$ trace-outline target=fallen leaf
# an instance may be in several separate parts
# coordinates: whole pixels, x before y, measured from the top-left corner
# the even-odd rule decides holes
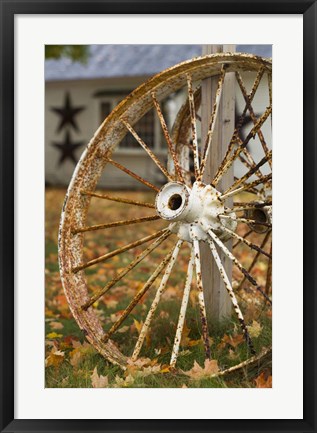
[[[51,329],[57,330],[65,328],[64,327],[64,325],[60,322],[51,322],[50,325]]]
[[[123,333],[127,332],[130,328],[130,326],[124,326],[117,331],[119,333]]]
[[[198,340],[189,340],[188,345],[190,347],[196,346],[197,345],[201,343],[201,339],[196,339]]]
[[[129,375],[124,379],[125,378],[121,378],[117,375],[116,374],[114,387],[127,387],[131,386],[134,382],[134,378],[130,375]]]
[[[85,357],[89,354],[93,354],[95,351],[94,349],[89,343],[85,342],[82,344],[78,341],[73,340],[75,341],[72,342],[74,348],[75,349],[70,352],[70,363],[74,368],[78,368],[78,367]]]
[[[65,357],[65,353],[56,349],[54,346],[53,349],[45,360],[45,367],[51,367],[49,366],[59,367],[62,362],[64,361]]]
[[[187,325],[187,322],[185,321],[182,332],[181,340],[180,345],[185,347],[188,346],[190,341],[191,341],[189,337],[188,337],[191,330]]]
[[[262,328],[261,324],[260,324],[255,320],[254,319],[251,326],[248,326],[248,330],[251,337],[252,338],[257,338],[261,334]]]
[[[63,334],[57,334],[56,332],[52,332],[48,334],[45,336],[49,339],[53,339],[62,338],[63,336]]]
[[[198,361],[194,361],[194,365],[192,369],[188,371],[182,371],[185,375],[189,376],[191,379],[196,380],[207,378],[217,373],[219,370],[218,364],[216,360],[210,360],[206,359],[204,363],[204,367],[202,367],[196,362]]]
[[[235,348],[244,341],[244,338],[242,334],[230,335],[225,334],[221,341],[221,342],[218,346],[217,345],[218,349],[223,349],[228,345],[233,346],[231,347]]]
[[[82,360],[82,356],[81,352],[76,349],[70,353],[70,363],[73,367],[77,368]]]
[[[134,319],[134,324],[136,329],[138,333],[139,334],[140,334],[143,326],[143,321],[139,322],[138,320]]]
[[[127,363],[129,367],[130,366],[134,366],[140,368],[153,364],[153,361],[149,358],[144,358],[140,357],[134,361],[132,359],[128,359]]]
[[[150,375],[157,374],[161,372],[161,365],[155,365],[153,366],[149,366],[135,372],[135,377],[145,377]]]
[[[170,373],[172,369],[172,366],[170,365],[163,365],[161,368],[160,372],[163,373]]]
[[[272,376],[263,371],[255,380],[256,386],[256,388],[272,388]]]
[[[97,366],[94,369],[92,374],[91,377],[92,386],[95,388],[104,388],[109,386],[109,383],[108,376],[106,376],[98,375]]]

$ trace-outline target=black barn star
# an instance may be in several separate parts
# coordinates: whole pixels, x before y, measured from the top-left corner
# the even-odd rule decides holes
[[[68,92],[65,95],[64,107],[58,108],[53,106],[50,110],[61,116],[60,122],[56,132],[60,132],[67,124],[71,125],[76,131],[80,131],[75,120],[74,117],[86,108],[82,106],[78,107],[74,107],[72,106],[70,96]]]
[[[69,159],[73,161],[75,165],[77,164],[77,160],[74,154],[75,150],[84,144],[86,143],[82,142],[72,142],[70,137],[70,133],[67,131],[65,135],[64,141],[59,143],[57,142],[53,142],[52,145],[58,149],[61,153],[58,163],[59,167],[66,159]]]
[[[246,114],[244,117],[240,130],[239,129],[238,134],[242,140],[245,140],[246,136],[245,132],[243,130],[245,127],[251,123],[252,123],[253,126],[253,121],[250,115],[251,114]],[[237,103],[235,106],[235,127],[236,127],[239,121],[242,114],[242,112],[239,113],[238,110]],[[255,117],[258,118],[259,114],[257,113],[255,113]]]

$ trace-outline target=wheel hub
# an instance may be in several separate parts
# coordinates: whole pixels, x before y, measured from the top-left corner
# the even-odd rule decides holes
[[[225,207],[220,198],[222,194],[210,185],[206,185],[201,182],[195,182],[191,188],[179,182],[169,182],[163,186],[156,196],[156,209],[159,216],[164,219],[175,223],[170,227],[173,232],[178,234],[179,238],[191,242],[193,238],[200,240],[206,240],[208,235],[205,228],[211,229],[223,240],[227,240],[230,236],[222,229],[225,227],[233,231],[236,229],[237,222],[229,219],[221,220],[218,216],[225,213]],[[228,215],[235,216],[234,212],[230,212]]]

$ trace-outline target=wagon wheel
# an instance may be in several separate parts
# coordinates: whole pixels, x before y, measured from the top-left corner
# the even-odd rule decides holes
[[[187,170],[184,175],[186,184],[191,185],[193,181],[191,177],[194,175],[192,168],[193,160],[190,164],[190,149],[192,140],[191,127],[191,116],[188,98],[178,112],[172,128],[171,135],[172,142],[179,146],[178,152],[181,158],[186,164]],[[271,188],[265,187],[256,191],[258,196],[253,208],[244,209],[236,207],[234,211],[245,217],[259,221],[272,221],[272,195]],[[243,236],[245,238],[251,237],[253,233],[263,234],[260,245],[261,249],[269,248],[270,256],[268,261],[265,278],[265,292],[268,296],[270,292],[272,281],[272,242],[271,229],[268,227],[250,223]],[[255,165],[251,152],[244,148],[238,156],[241,163],[249,170]],[[198,86],[193,95],[195,110],[198,114],[201,104],[201,87]],[[247,273],[252,273],[261,258],[261,251],[256,251],[253,258],[247,269]],[[242,110],[242,115],[235,117],[238,119],[235,132],[238,135],[245,122],[247,123],[246,110]],[[236,74],[238,84],[246,104],[248,105],[248,94],[240,75]],[[244,284],[248,279],[243,274],[241,280],[233,282],[233,286],[237,289],[243,288]],[[261,129],[259,129],[258,133],[265,155],[268,151]],[[251,106],[249,118],[255,122],[256,117]],[[271,105],[271,77],[268,77],[270,105]],[[237,239],[233,245],[233,249],[237,248],[241,244],[241,240]],[[259,178],[261,174],[260,170],[256,174]],[[201,120],[197,113],[195,117]],[[266,206],[262,207],[266,202]]]
[[[257,254],[270,258],[271,253],[238,233],[239,226],[271,230],[271,198],[259,199],[259,195],[270,189],[272,152],[267,147],[261,129],[272,113],[271,90],[271,61],[251,55],[226,53],[206,56],[181,63],[155,76],[137,89],[119,104],[100,126],[84,152],[73,175],[64,203],[61,220],[59,238],[59,258],[62,283],[73,315],[88,340],[106,359],[125,368],[129,357],[135,360],[139,357],[169,280],[178,266],[180,257],[187,259],[187,270],[182,287],[183,291],[178,320],[170,348],[170,365],[176,365],[192,282],[195,274],[202,335],[206,357],[210,357],[210,349],[206,313],[201,276],[199,242],[206,242],[209,246],[232,302],[248,346],[254,351],[251,339],[230,280],[227,276],[219,255],[218,248],[224,252],[256,291],[260,292],[270,301],[263,289],[234,254],[224,244],[231,237]],[[252,72],[256,78],[249,94],[244,88],[245,107],[228,147],[226,154],[211,184],[206,185],[201,181],[212,142],[213,129],[217,115],[224,77],[228,72],[235,72],[238,81],[243,85],[242,75],[245,71]],[[131,134],[165,178],[163,186],[156,185],[115,161],[112,156],[113,151],[127,133]],[[100,177],[110,167],[115,167],[129,175],[153,192],[152,202],[148,203],[96,191]],[[209,134],[200,154],[198,147],[197,116],[193,87],[203,79],[212,76],[219,76],[217,95],[209,125]],[[163,101],[183,92],[188,100],[191,141],[183,143],[170,134],[162,108]],[[118,284],[129,288],[132,280],[126,281],[127,276],[146,260],[154,263],[159,256],[160,261],[146,277],[129,299],[124,299],[125,305],[111,316],[111,321],[97,306],[102,299],[107,304],[111,291],[115,291]],[[135,125],[150,109],[154,109],[162,127],[169,161],[166,167],[137,133]],[[133,349],[130,353],[124,353],[116,337],[124,325],[131,319],[134,309],[139,307],[143,301],[158,280],[156,293],[146,313]],[[152,213],[119,221],[107,222],[111,211],[105,212],[103,224],[87,224],[90,207],[117,201],[129,209],[152,209]],[[135,232],[135,238],[124,245],[112,246],[110,233],[132,224],[139,228],[144,224],[161,224],[160,228],[142,237]],[[217,186],[223,174],[241,158],[247,161],[247,170],[235,180],[231,187],[224,191],[218,190]],[[260,116],[256,117],[251,106],[262,78],[267,76],[268,88],[268,105]],[[86,236],[99,230],[105,251],[96,257],[92,257]],[[90,280],[98,266],[103,266],[102,272],[109,270],[108,281],[101,287],[92,287]],[[255,135],[259,136],[264,155],[257,163],[248,150]],[[134,254],[130,262],[121,266],[116,272],[103,267],[133,250]],[[253,121],[251,129],[243,140],[239,134],[243,118],[249,111]],[[228,207],[232,197],[243,197]],[[137,247],[152,241],[143,251]],[[193,160],[193,175],[190,174],[190,160]],[[180,123],[179,132],[186,123],[183,118]],[[264,166],[270,171],[266,174],[261,173]]]

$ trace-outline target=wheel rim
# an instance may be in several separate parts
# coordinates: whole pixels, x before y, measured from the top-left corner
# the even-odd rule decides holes
[[[174,341],[171,350],[171,366],[176,364],[194,270],[196,274],[196,283],[203,338],[206,356],[210,356],[206,314],[201,277],[199,241],[207,242],[223,279],[247,342],[253,352],[253,346],[231,283],[227,277],[215,245],[222,250],[242,273],[243,277],[238,286],[242,287],[246,280],[269,299],[267,295],[271,271],[271,254],[264,250],[270,241],[271,223],[269,216],[259,224],[251,211],[259,210],[267,215],[271,212],[270,193],[264,193],[271,184],[271,174],[263,175],[260,171],[264,164],[271,166],[272,152],[267,148],[261,129],[263,124],[271,114],[271,86],[269,86],[269,106],[259,118],[255,116],[252,105],[256,85],[266,73],[270,83],[271,71],[270,61],[251,55],[237,54],[217,54],[188,61],[162,72],[137,89],[117,106],[97,130],[78,163],[66,195],[62,213],[59,236],[59,258],[62,283],[73,315],[89,342],[108,360],[124,368],[129,358],[136,361],[148,332],[154,315],[181,248],[187,243],[191,245],[188,261],[187,274]],[[212,113],[216,119],[224,76],[229,72],[235,72],[245,101],[245,111],[249,110],[254,125],[244,141],[230,141],[224,160],[210,185],[204,185],[201,180],[207,156],[211,145],[214,120],[210,119],[210,134],[200,160],[198,148],[196,124],[196,112],[200,102],[199,92],[193,92],[193,83],[210,76],[219,76],[217,93],[218,103]],[[178,239],[147,281],[110,328],[105,331],[93,305],[173,233],[178,235]],[[83,256],[86,232],[154,221],[160,218],[166,221],[166,227],[156,232],[88,261]],[[111,153],[127,132],[131,133],[166,178],[166,182],[161,189],[112,159]],[[156,193],[156,203],[144,203],[97,193],[95,191],[99,179],[107,164],[114,166],[138,180]],[[111,338],[131,312],[136,304],[149,289],[160,273],[164,273],[132,354],[123,354]],[[87,213],[92,199],[102,199],[118,201],[128,205],[151,209],[156,212],[149,216],[93,226],[86,225]],[[147,242],[152,243],[124,269],[108,281],[104,288],[93,295],[89,290],[85,270]],[[159,118],[174,170],[168,170],[136,132],[133,125],[153,106]],[[160,101],[183,87],[187,88],[188,102],[180,110],[170,135],[160,105]],[[226,191],[218,191],[216,187],[223,174],[241,156],[248,171],[242,176]],[[223,243],[231,237],[236,241],[232,251],[242,243],[257,253],[251,264],[247,269]],[[261,254],[269,258],[268,275],[265,292],[250,274]],[[251,231],[258,226],[267,229],[260,247],[247,240],[248,233],[242,236],[236,233],[237,224],[252,224]],[[256,133],[259,137],[265,156],[256,164],[246,146]],[[240,203],[234,203],[232,208],[226,209],[226,200],[241,192],[253,190],[257,195],[256,200]],[[249,94],[245,88],[239,71],[252,71],[256,73],[256,80]],[[192,157],[196,182],[192,188],[189,174],[189,153]],[[191,149],[186,149],[181,141],[188,141],[188,135],[192,141]],[[201,199],[207,194],[209,198],[208,205]],[[249,182],[254,174],[258,178]]]

